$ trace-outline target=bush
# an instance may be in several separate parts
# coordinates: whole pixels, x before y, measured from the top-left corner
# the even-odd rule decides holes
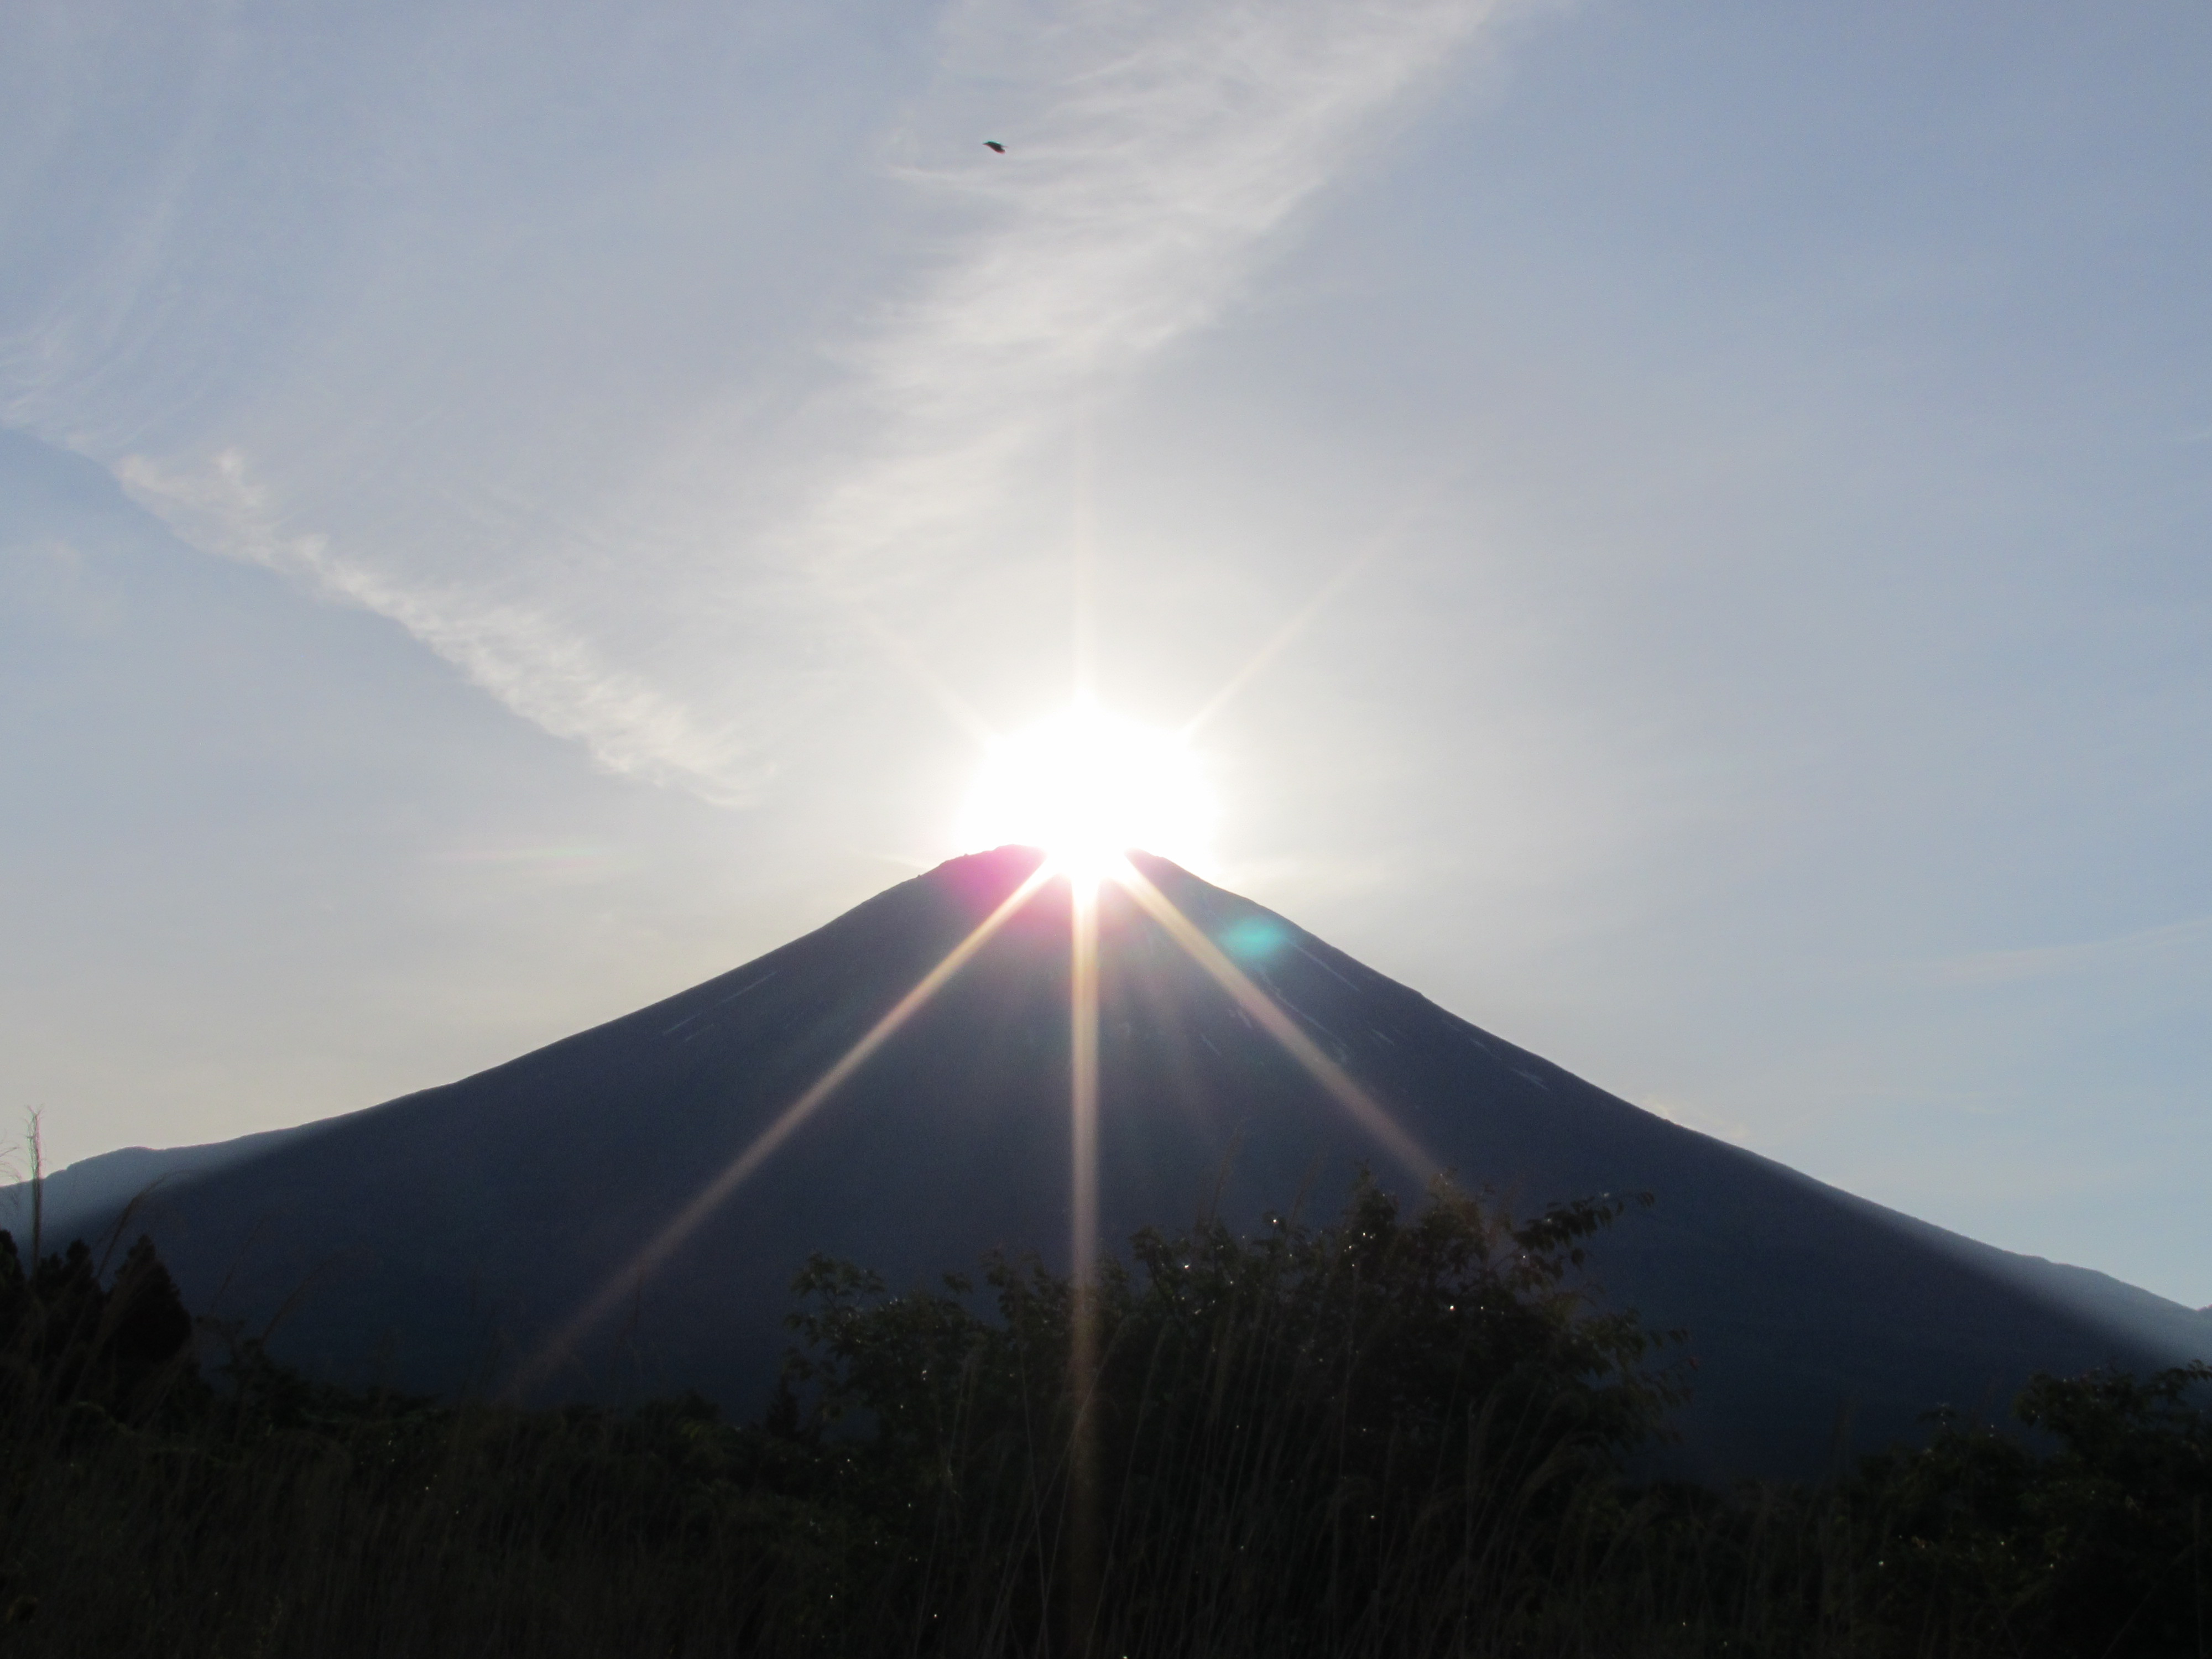
[[[1487,1629],[1504,1626],[1558,1566],[1561,1540],[1680,1395],[1669,1376],[1644,1369],[1655,1343],[1631,1314],[1599,1310],[1575,1282],[1587,1239],[1620,1212],[1612,1200],[1567,1205],[1522,1227],[1445,1187],[1409,1222],[1391,1197],[1363,1178],[1340,1221],[1317,1230],[1279,1218],[1249,1242],[1218,1224],[1136,1237],[1133,1269],[1109,1261],[1095,1286],[1076,1286],[1030,1261],[987,1263],[988,1317],[967,1279],[899,1297],[858,1267],[817,1259],[802,1275],[787,1418],[843,1455],[852,1491],[878,1513],[902,1516],[916,1615],[968,1644],[1035,1643],[1066,1625],[1075,1649],[1261,1653],[1406,1651],[1464,1636],[1472,1607]]]
[[[1662,1340],[1592,1299],[1580,1277],[1586,1245],[1621,1207],[1610,1199],[1564,1206],[1523,1225],[1446,1188],[1412,1216],[1365,1181],[1334,1224],[1144,1233],[1089,1286],[1003,1257],[936,1289],[896,1295],[859,1267],[817,1259],[802,1273],[786,1384],[763,1423],[732,1426],[695,1395],[620,1413],[433,1401],[311,1383],[234,1329],[201,1328],[226,1359],[204,1384],[173,1285],[143,1241],[106,1283],[81,1245],[25,1271],[10,1243],[0,1251],[0,1653],[216,1656],[2212,1656],[2212,1429],[2203,1404],[2212,1367],[2034,1381],[2018,1403],[2018,1433],[1938,1423],[1927,1446],[1884,1453],[1826,1488],[1650,1486],[1624,1475],[1680,1392]]]
[[[197,1407],[202,1393],[191,1344],[193,1327],[173,1281],[143,1236],[131,1249],[109,1285],[104,1286],[90,1250],[81,1240],[25,1270],[12,1235],[0,1230],[0,1394],[8,1409],[19,1413],[81,1402],[125,1420],[143,1421]]]
[[[2212,1368],[2201,1363],[2159,1372],[2146,1381],[2108,1369],[2071,1379],[2037,1376],[2017,1399],[2013,1413],[2033,1439],[1944,1420],[1924,1449],[1892,1451],[1867,1460],[1849,1498],[1875,1555],[1877,1590],[1887,1615],[2002,1638],[2025,1653],[2166,1656],[2212,1652],[2212,1421],[2200,1402]]]

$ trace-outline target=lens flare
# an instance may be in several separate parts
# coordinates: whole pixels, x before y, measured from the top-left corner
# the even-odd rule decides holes
[[[1213,800],[1196,757],[1180,737],[1119,719],[1093,707],[1079,705],[992,744],[962,814],[960,830],[963,845],[977,848],[1012,843],[1042,848],[1058,868],[1077,878],[1094,879],[1111,870],[1126,850],[1140,848],[1191,867],[1206,864],[1214,816]]]
[[[1441,1171],[1440,1164],[1384,1108],[1309,1037],[1275,1000],[1267,994],[1141,872],[1123,860],[1114,877],[1194,961],[1243,1007],[1265,1032],[1333,1096],[1352,1119],[1396,1159],[1415,1180],[1425,1185]]]

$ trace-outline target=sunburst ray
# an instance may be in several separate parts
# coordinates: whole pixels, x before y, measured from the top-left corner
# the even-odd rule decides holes
[[[1133,865],[1124,860],[1110,872],[1196,963],[1238,1003],[1256,1023],[1330,1094],[1364,1130],[1416,1179],[1425,1183],[1441,1166],[1390,1114],[1307,1036],[1274,1000],[1269,997]]]
[[[1070,1042],[1072,1274],[1069,1380],[1076,1409],[1070,1448],[1071,1497],[1070,1543],[1072,1650],[1086,1652],[1099,1579],[1097,1425],[1091,1409],[1098,1365],[1097,1272],[1099,1250],[1098,1113],[1100,1102],[1099,1022],[1098,881],[1095,876],[1078,871],[1070,874],[1071,914]]]
[[[1394,551],[1405,532],[1435,501],[1463,469],[1455,465],[1437,475],[1429,486],[1411,498],[1255,653],[1180,729],[1186,741],[1205,726],[1316,621],[1330,604],[1373,565]]]
[[[589,1300],[562,1330],[518,1371],[509,1389],[524,1392],[562,1362],[589,1331],[603,1321],[747,1179],[756,1173],[829,1097],[896,1034],[1055,873],[1048,863],[1042,863],[720,1172]]]

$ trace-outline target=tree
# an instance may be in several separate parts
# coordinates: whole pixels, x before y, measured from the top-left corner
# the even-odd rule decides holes
[[[1625,1454],[1650,1439],[1682,1392],[1632,1314],[1605,1310],[1581,1277],[1586,1242],[1625,1207],[1610,1197],[1560,1206],[1524,1225],[1441,1182],[1413,1218],[1363,1174],[1340,1219],[1319,1229],[1277,1217],[1249,1240],[1212,1221],[1175,1235],[1148,1229],[1090,1285],[1073,1285],[1033,1260],[987,1259],[985,1308],[968,1279],[896,1297],[862,1269],[817,1257],[801,1275],[790,1379],[826,1444],[846,1447],[848,1491],[907,1523],[913,1571],[1013,1618],[1041,1620],[1068,1582],[1071,1544],[1089,1531],[1103,1573],[1099,1638],[1139,1643],[1146,1632],[1218,1620],[1245,1647],[1262,1627],[1277,1645],[1324,1649],[1377,1623],[1437,1619],[1549,1561],[1577,1509],[1606,1491]],[[1094,1322],[1095,1377],[1070,1376],[1082,1320]]]
[[[1868,1460],[1850,1496],[1855,1508],[1875,1534],[1887,1602],[1923,1621],[1932,1613],[1957,1629],[2002,1630],[2021,1652],[2122,1656],[2212,1653],[2212,1416],[2205,1409],[2212,1366],[2200,1362],[2140,1378],[2111,1368],[2070,1378],[2036,1376],[2016,1400],[2013,1413],[2031,1437],[1943,1422],[1925,1449],[1883,1453]]]
[[[199,1381],[191,1342],[194,1326],[173,1279],[144,1236],[132,1246],[109,1285],[103,1286],[91,1251],[81,1239],[26,1271],[11,1234],[0,1231],[0,1364],[15,1407],[89,1402],[125,1420],[145,1419],[194,1396]]]

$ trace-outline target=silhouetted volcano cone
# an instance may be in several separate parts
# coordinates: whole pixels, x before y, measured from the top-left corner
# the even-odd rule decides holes
[[[221,1149],[88,1160],[49,1184],[52,1223],[86,1230],[113,1217],[118,1181],[137,1186],[167,1162],[183,1170],[141,1213],[195,1305],[264,1320],[289,1301],[277,1352],[343,1376],[376,1371],[418,1389],[497,1385],[628,1264],[647,1242],[1036,867],[1035,853],[1014,848],[950,861],[754,963],[641,1011],[472,1078],[328,1122]],[[1548,1201],[1606,1192],[1656,1194],[1597,1242],[1596,1269],[1613,1300],[1692,1334],[1698,1399],[1682,1420],[1690,1462],[1706,1471],[1802,1472],[1820,1464],[1845,1407],[1862,1441],[1911,1433],[1917,1413],[1940,1403],[1996,1411],[2031,1369],[2075,1370],[2111,1359],[2144,1366],[2212,1349],[2212,1321],[2101,1276],[2002,1253],[1897,1215],[1638,1109],[1443,1012],[1267,912],[1158,860],[1138,860],[1152,881],[1468,1188],[1493,1187],[1524,1214]],[[1067,1261],[1070,1229],[1069,919],[1065,888],[1048,887],[605,1320],[536,1392],[605,1396],[696,1387],[740,1414],[758,1408],[782,1352],[792,1275],[813,1251],[853,1258],[900,1284],[969,1265],[994,1244]],[[1239,1225],[1298,1200],[1329,1214],[1360,1160],[1408,1199],[1417,1184],[1126,895],[1102,894],[1101,1224],[1109,1247],[1144,1223],[1181,1224],[1212,1202]]]

